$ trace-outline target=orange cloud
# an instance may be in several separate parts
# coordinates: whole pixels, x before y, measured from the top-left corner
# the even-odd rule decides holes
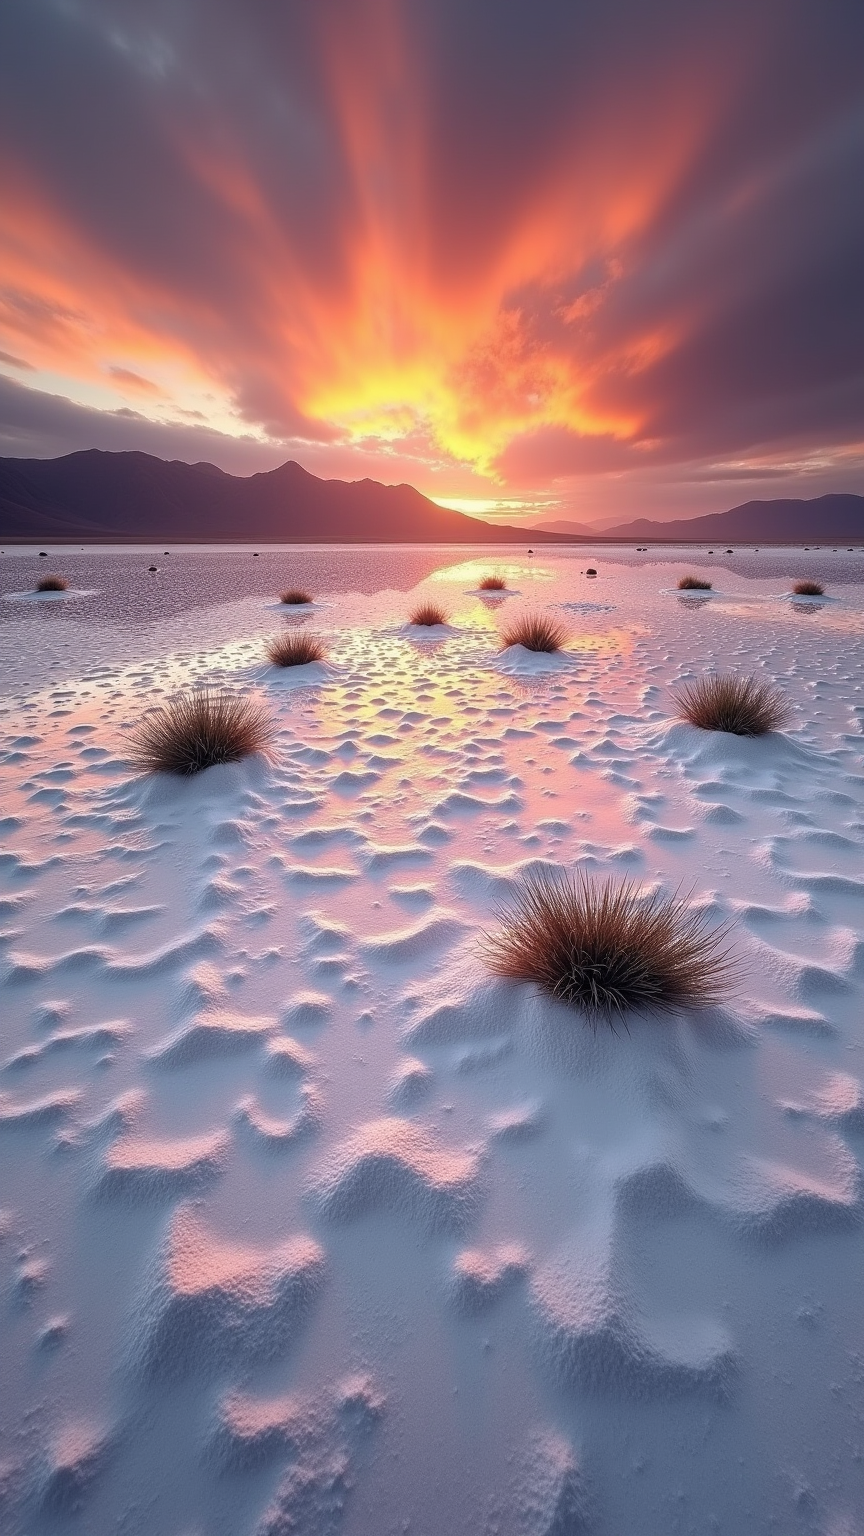
[[[465,474],[466,491],[504,483],[517,462],[549,484],[567,463],[621,464],[628,453],[650,457],[693,428],[696,403],[711,400],[711,380],[729,377],[721,410],[729,440],[749,429],[730,423],[744,365],[727,342],[737,313],[747,313],[748,243],[768,245],[756,225],[778,184],[763,95],[792,143],[804,93],[783,92],[770,20],[731,0],[733,14],[708,17],[665,0],[647,18],[639,6],[617,0],[591,21],[568,2],[528,20],[493,7],[369,0],[205,18],[192,1],[186,31],[118,40],[96,0],[83,1],[52,23],[92,54],[122,144],[98,143],[45,146],[25,121],[0,169],[4,214],[0,243],[0,347],[32,364],[46,386],[103,409],[125,405],[128,393],[152,420],[199,419],[223,432],[342,449]],[[784,146],[784,175],[793,187],[797,163]],[[70,136],[87,120],[66,108]],[[765,442],[779,430],[765,405]],[[755,333],[752,321],[739,327],[742,348]],[[778,393],[766,371],[764,401]]]

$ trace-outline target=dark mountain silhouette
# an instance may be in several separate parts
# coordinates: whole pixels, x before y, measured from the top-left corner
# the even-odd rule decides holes
[[[748,502],[725,512],[674,521],[662,522],[644,518],[612,526],[594,534],[595,542],[623,539],[641,542],[646,540],[710,542],[782,543],[787,542],[828,543],[838,541],[864,543],[864,496],[853,494],[830,494],[809,500],[781,499]],[[562,534],[568,529],[573,533],[580,525],[560,522],[543,524],[543,528]]]
[[[232,476],[207,463],[168,462],[144,453],[88,450],[49,460],[0,458],[0,537],[6,539],[47,540],[115,540],[286,542],[419,542],[423,543],[550,542],[556,537],[533,529],[496,526],[438,506],[409,485],[387,486],[368,479],[355,482],[319,479],[291,460],[275,470],[246,477]]]
[[[233,476],[208,463],[167,462],[145,453],[88,450],[49,460],[0,458],[0,538],[11,540],[105,540],[308,542],[526,543],[672,540],[702,542],[864,542],[864,496],[838,493],[810,500],[751,501],[723,513],[667,522],[641,519],[592,532],[586,525],[558,519],[539,527],[494,525],[439,506],[408,485],[387,486],[368,479],[352,482],[318,479],[292,460],[274,470],[245,477]]]

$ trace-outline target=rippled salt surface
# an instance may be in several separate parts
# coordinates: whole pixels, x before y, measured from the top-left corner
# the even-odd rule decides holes
[[[214,1536],[401,1532],[533,1536],[783,1531],[855,1536],[864,1502],[861,1447],[864,1093],[864,556],[767,552],[740,558],[608,556],[598,545],[590,581],[585,552],[323,551],[197,553],[150,578],[148,552],[93,556],[64,574],[96,595],[51,606],[0,603],[6,665],[0,713],[0,1122],[2,1346],[0,1529],[21,1536],[68,1530]],[[745,977],[726,1007],[665,1022],[634,1017],[629,1034],[596,1032],[531,990],[490,979],[479,957],[479,936],[526,868],[572,862],[688,890],[716,921],[731,920]],[[123,744],[140,711],[191,680],[255,689],[279,726],[273,756],[179,782],[132,777]],[[763,672],[781,684],[796,712],[784,736],[756,742],[702,734],[674,720],[669,685],[718,664]],[[562,614],[574,634],[556,665],[496,653],[500,615],[542,605]],[[327,637],[328,664],[298,678],[264,664],[263,638],[290,621]],[[450,608],[448,630],[424,639],[404,622],[417,595]],[[310,586],[323,604],[307,619],[274,612],[272,598],[289,580]],[[779,596],[801,574],[825,578],[835,602],[799,611]],[[4,592],[24,589],[50,562],[18,554],[0,562]],[[669,591],[685,569],[707,570],[719,594],[703,605]],[[520,594],[501,604],[472,594],[486,570],[500,568]]]

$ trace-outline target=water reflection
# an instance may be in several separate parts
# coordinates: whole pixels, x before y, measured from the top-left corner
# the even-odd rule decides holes
[[[689,597],[680,596],[676,599],[679,605],[686,609],[700,608],[708,605],[712,600],[708,597],[689,596]]]
[[[426,634],[411,632],[404,636],[420,655],[432,655],[454,638],[452,634]]]
[[[462,560],[455,564],[441,565],[431,575],[431,579],[463,583],[471,592],[476,591],[482,578],[493,575],[503,577],[508,586],[517,586],[521,582],[544,582],[554,580],[556,574],[550,567],[511,558],[499,559],[493,552],[485,557]]]
[[[793,611],[800,614],[813,614],[825,608],[826,604],[815,602],[799,603],[801,602],[794,602],[790,605]]]

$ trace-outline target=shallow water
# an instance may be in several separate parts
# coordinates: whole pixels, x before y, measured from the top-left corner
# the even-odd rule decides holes
[[[144,547],[60,549],[46,544],[47,560],[24,548],[0,552],[0,691],[6,693],[66,677],[79,678],[108,658],[120,662],[218,641],[236,633],[240,622],[269,628],[283,618],[332,629],[344,623],[398,621],[406,616],[405,594],[426,581],[437,584],[428,594],[447,601],[456,616],[477,611],[476,586],[484,573],[501,570],[524,603],[544,603],[548,598],[614,606],[618,614],[654,624],[658,605],[666,623],[677,605],[688,624],[697,623],[700,609],[712,625],[719,614],[859,632],[864,580],[864,551],[781,549],[738,551],[732,556],[670,547],[645,555],[616,545],[584,547],[554,546],[528,555],[524,547],[342,546],[247,548],[216,546],[177,549],[167,554]],[[823,582],[834,601],[821,606],[768,603],[803,575]],[[679,575],[696,570],[712,582],[716,593],[707,603],[669,595]],[[278,608],[278,594],[288,586],[306,587],[324,606],[312,612]],[[18,601],[48,572],[66,576],[70,594]],[[596,580],[584,575],[589,564],[599,569]]]

